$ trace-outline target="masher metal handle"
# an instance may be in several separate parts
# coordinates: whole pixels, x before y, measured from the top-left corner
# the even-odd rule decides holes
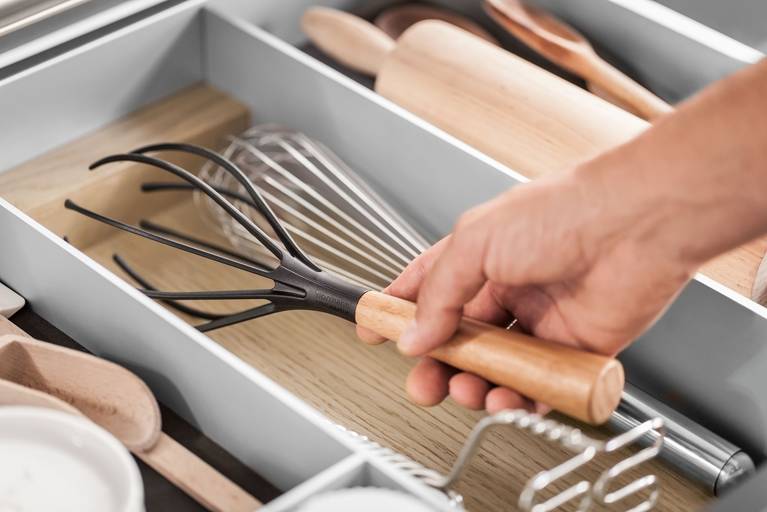
[[[558,411],[591,424],[600,424],[606,421],[619,403],[624,384],[624,372],[621,364],[614,358],[584,351],[470,319],[464,317],[454,337],[429,355],[459,369],[476,374],[495,384],[513,389],[532,399],[543,403]],[[361,296],[356,309],[356,323],[394,341],[398,340],[404,330],[415,317],[416,307],[414,303],[375,291],[370,291]]]

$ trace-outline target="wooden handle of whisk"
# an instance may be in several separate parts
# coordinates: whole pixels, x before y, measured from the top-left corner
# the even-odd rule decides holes
[[[396,45],[395,41],[384,32],[372,24],[361,18],[339,10],[323,7],[314,7],[306,10],[301,21],[303,31],[311,39],[313,43],[330,56],[350,68],[358,72],[375,77],[388,55]]]
[[[453,338],[429,355],[456,368],[476,374],[498,385],[513,389],[532,399],[543,403],[562,413],[591,424],[600,424],[606,421],[619,403],[624,384],[624,372],[621,364],[614,358],[587,352],[556,343],[542,340],[470,319],[464,318]],[[415,316],[416,307],[414,303],[375,291],[370,291],[361,296],[356,309],[356,323],[395,342]]]

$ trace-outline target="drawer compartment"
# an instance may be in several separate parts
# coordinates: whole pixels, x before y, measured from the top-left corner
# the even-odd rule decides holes
[[[403,382],[410,363],[389,346],[369,348],[356,341],[350,324],[315,313],[288,313],[205,335],[138,292],[111,260],[116,251],[156,285],[166,289],[243,287],[242,277],[123,234],[93,228],[93,223],[61,208],[64,196],[74,195],[82,205],[135,221],[140,209],[152,220],[204,233],[205,226],[186,195],[149,205],[137,190],[139,174],[97,195],[82,169],[96,158],[169,137],[182,137],[215,146],[250,123],[276,122],[294,128],[326,144],[432,239],[446,232],[461,211],[525,179],[301,52],[290,43],[303,44],[291,27],[307,2],[246,3],[185,1],[0,81],[0,116],[18,121],[15,129],[0,131],[0,194],[19,207],[0,201],[0,231],[10,243],[0,258],[0,279],[26,297],[35,310],[96,353],[125,364],[145,379],[160,399],[285,492],[273,505],[276,510],[291,510],[316,489],[372,484],[406,490],[437,506],[447,506],[444,497],[367,459],[332,422],[338,422],[441,472],[447,470],[479,415],[450,404],[431,409],[416,408],[404,397]],[[757,427],[767,412],[766,401],[756,396],[730,400],[743,383],[762,382],[757,366],[767,355],[756,342],[767,329],[764,309],[704,280],[693,282],[670,312],[625,358],[631,381],[667,399],[702,423],[762,453],[765,434]],[[500,430],[488,436],[488,444],[459,487],[473,510],[506,509],[529,476],[560,461],[564,453],[521,432]],[[667,498],[696,507],[707,497],[659,464],[652,465],[665,485]],[[704,346],[708,362],[727,360],[726,368],[699,370],[688,362]],[[749,352],[750,360],[741,359],[717,341],[725,334]],[[724,421],[734,413],[744,419],[735,424]]]

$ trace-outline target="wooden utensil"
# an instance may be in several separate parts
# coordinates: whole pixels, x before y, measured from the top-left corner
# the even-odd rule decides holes
[[[41,393],[47,393],[67,403],[121,440],[133,453],[208,509],[214,511],[251,511],[261,507],[258,501],[167,435],[161,432],[161,419],[158,404],[146,384],[129,371],[113,363],[84,353],[15,335],[5,335],[0,338],[0,378]],[[36,394],[25,393],[23,399],[36,400],[43,406],[46,401]],[[16,399],[21,399],[18,389],[5,384],[6,394],[16,393]],[[47,401],[57,408],[62,408],[55,402]]]
[[[396,5],[382,11],[374,20],[374,24],[394,40],[398,39],[409,27],[421,21],[428,20],[437,20],[452,24],[469,32],[495,45],[500,46],[499,41],[486,30],[469,18],[453,11],[430,5],[417,3],[412,4]]]
[[[411,26],[421,21],[430,20],[436,20],[443,21],[464,29],[502,48],[499,41],[488,32],[470,19],[455,12],[437,7],[421,4],[406,4],[392,7],[384,11],[374,20],[374,24],[388,35],[395,40]],[[594,83],[587,81],[586,85],[588,90],[594,94],[636,115],[642,115],[633,106],[616,97]]]
[[[600,57],[585,37],[568,25],[539,8],[527,5],[522,0],[485,0],[483,4],[486,11],[492,18],[513,35],[548,59],[593,84],[597,91],[602,90],[647,120],[652,120],[673,110],[671,106],[634,81]]]
[[[29,406],[49,408],[76,415],[82,415],[79,410],[67,403],[51,395],[4,379],[0,379],[0,406]]]
[[[751,291],[750,298],[761,305],[767,305],[767,254],[765,254],[762,259],[756,271]]]
[[[367,69],[377,74],[375,88],[377,92],[515,170],[531,178],[569,167],[628,140],[646,128],[647,123],[568,82],[465,31],[438,21],[423,21],[411,27],[395,43],[375,26],[348,13],[316,6],[306,11],[302,21],[304,32],[324,51],[358,70]]]

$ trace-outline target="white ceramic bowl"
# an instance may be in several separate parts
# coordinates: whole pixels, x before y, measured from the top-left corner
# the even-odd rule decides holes
[[[125,447],[112,435],[86,418],[44,408],[14,407],[0,407],[0,512],[144,512],[143,485],[137,465]]]

